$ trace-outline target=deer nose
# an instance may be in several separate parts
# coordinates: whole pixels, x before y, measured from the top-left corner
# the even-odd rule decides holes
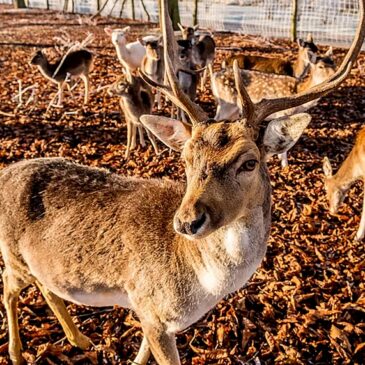
[[[203,226],[207,219],[207,215],[203,210],[196,218],[192,220],[185,219],[185,220],[180,219],[178,216],[175,216],[174,224],[175,230],[179,233],[192,236],[196,234]]]

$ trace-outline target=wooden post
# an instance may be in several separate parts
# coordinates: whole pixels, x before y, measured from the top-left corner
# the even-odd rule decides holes
[[[298,0],[292,0],[292,8],[291,27],[291,40],[294,42],[297,38],[297,24],[298,6]]]
[[[135,5],[134,0],[131,0],[132,12],[132,19],[135,20]]]
[[[198,24],[198,1],[200,0],[194,0],[194,5],[193,20],[193,24],[194,26]]]
[[[13,4],[14,8],[18,9],[22,8],[26,8],[25,0],[13,0]]]
[[[182,22],[180,20],[178,1],[179,0],[168,0],[168,9],[170,17],[171,17],[173,29],[175,30],[179,30],[178,23]]]

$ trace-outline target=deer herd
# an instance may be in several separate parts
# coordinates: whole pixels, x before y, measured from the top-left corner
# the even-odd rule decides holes
[[[196,28],[180,26],[182,36],[177,40],[167,10],[167,0],[161,2],[161,36],[149,36],[128,44],[125,37],[130,28],[116,29],[106,28],[125,72],[108,90],[110,95],[118,96],[127,123],[128,135],[126,158],[136,145],[137,133],[141,145],[145,145],[144,130],[158,154],[156,138],[173,150],[180,151],[185,165],[186,182],[124,177],[105,170],[80,165],[61,158],[37,158],[16,163],[0,171],[0,246],[5,265],[3,273],[4,297],[9,334],[9,355],[15,365],[23,362],[17,315],[17,302],[20,291],[32,283],[37,285],[62,326],[70,343],[83,349],[92,345],[91,341],[79,331],[67,311],[63,300],[90,306],[121,306],[133,309],[139,317],[145,338],[133,364],[147,364],[151,351],[158,364],[167,365],[181,364],[174,335],[194,323],[228,294],[241,288],[256,270],[264,257],[271,224],[271,189],[266,161],[272,154],[280,154],[285,165],[285,154],[297,141],[312,119],[306,111],[323,96],[340,86],[349,74],[361,49],[365,35],[364,0],[359,0],[360,18],[353,42],[345,58],[336,71],[331,50],[320,56],[311,38],[298,42],[299,50],[295,62],[287,62],[280,59],[241,55],[228,58],[220,71],[213,72],[215,44],[211,35],[196,36]],[[324,160],[325,183],[332,213],[336,211],[352,181],[365,178],[364,144],[365,132],[362,130],[352,151],[335,176],[328,159]],[[59,85],[59,104],[67,77],[82,77],[85,83],[85,104],[88,100],[88,77],[94,55],[85,49],[68,54],[55,64],[50,64],[42,52],[36,52],[30,63],[38,66],[43,75]],[[216,115],[212,119],[195,101],[197,87],[205,88],[208,73],[217,105]],[[178,118],[152,114],[154,102],[160,107],[162,95],[178,109]],[[363,239],[365,230],[364,211],[356,238]]]

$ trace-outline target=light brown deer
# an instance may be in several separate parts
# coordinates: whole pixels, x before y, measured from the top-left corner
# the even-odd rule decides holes
[[[32,57],[29,63],[37,66],[44,77],[58,85],[58,105],[61,106],[63,99],[63,90],[68,74],[70,78],[80,77],[83,81],[85,86],[84,100],[84,104],[88,104],[89,92],[89,72],[90,72],[93,60],[93,54],[86,50],[79,50],[71,52],[53,64],[49,63],[46,57],[40,49]]]
[[[147,76],[153,80],[158,83],[163,83],[165,70],[164,71],[163,48],[161,45],[161,41],[160,37],[149,36],[140,40],[141,44],[145,47],[146,53],[142,61],[141,65],[141,69]],[[157,103],[158,109],[161,109],[161,93],[157,91],[155,100]]]
[[[271,191],[268,172],[265,161],[267,153],[282,152],[300,135],[311,118],[306,114],[285,117],[269,123],[261,135],[259,128],[267,116],[282,109],[295,107],[329,93],[347,77],[358,54],[365,36],[364,0],[361,0],[361,20],[354,42],[341,67],[328,82],[297,95],[253,103],[243,86],[240,73],[235,63],[235,80],[243,110],[242,118],[232,121],[213,121],[203,110],[180,90],[174,66],[178,63],[172,26],[167,10],[167,0],[162,2],[161,16],[168,86],[152,84],[186,112],[193,125],[189,125],[166,117],[147,115],[141,117],[142,123],[170,147],[181,150],[186,167],[187,182],[122,177],[104,170],[78,165],[62,159],[38,159],[20,162],[5,169],[0,173],[0,246],[6,267],[3,274],[4,286],[4,297],[9,329],[9,351],[12,361],[18,365],[21,361],[21,345],[17,322],[17,303],[20,290],[33,283],[37,283],[64,328],[71,343],[86,348],[88,341],[78,330],[68,314],[61,298],[77,303],[98,306],[115,304],[132,308],[139,317],[145,337],[135,363],[147,364],[150,350],[159,365],[180,365],[175,334],[196,321],[226,295],[242,287],[259,265],[264,256],[271,223]]]
[[[297,56],[294,62],[275,57],[269,57],[252,55],[240,54],[229,57],[224,63],[224,68],[233,66],[234,59],[238,61],[238,64],[241,69],[252,70],[262,72],[291,76],[299,79],[305,76],[309,66],[309,60],[315,59],[318,49],[316,45],[314,44],[312,36],[309,34],[306,41],[298,39],[297,43],[299,48]]]
[[[137,131],[138,131],[140,142],[143,148],[146,145],[143,133],[144,128],[140,121],[141,114],[150,114],[152,111],[154,97],[150,88],[140,77],[127,73],[119,78],[108,90],[108,94],[111,96],[118,96],[119,98],[121,108],[124,114],[127,127],[127,145],[125,155],[125,159],[129,158],[130,150],[136,148]],[[153,146],[156,153],[158,153],[158,148],[154,137],[147,129],[147,134]]]
[[[331,214],[336,214],[345,197],[347,192],[356,181],[362,180],[365,185],[365,127],[359,133],[356,139],[356,141],[351,151],[335,175],[334,176],[331,164],[327,157],[324,158],[323,167],[325,178],[325,187]],[[362,240],[365,235],[365,199],[364,197],[363,207],[359,229],[356,234],[356,240]]]
[[[268,99],[292,95],[308,90],[312,87],[321,83],[330,78],[335,73],[335,65],[332,58],[332,49],[331,47],[323,57],[317,57],[315,64],[308,58],[308,63],[310,66],[309,77],[304,80],[288,76],[264,73],[255,71],[241,70],[241,76],[248,93],[254,102],[258,102],[264,99]],[[234,86],[234,75],[232,67],[213,74],[211,66],[210,69],[212,90],[218,104],[215,119],[218,120],[239,118],[240,112],[240,105],[237,92]],[[286,110],[268,116],[268,120],[276,119],[284,115],[289,115],[305,111],[314,106],[319,101],[316,100],[298,107]],[[286,153],[280,156],[283,168],[288,165]]]

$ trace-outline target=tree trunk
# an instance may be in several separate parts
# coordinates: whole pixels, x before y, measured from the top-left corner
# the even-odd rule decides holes
[[[194,5],[193,20],[193,24],[194,26],[198,24],[198,1],[200,0],[194,0]]]
[[[13,0],[13,4],[14,8],[18,9],[21,8],[26,8],[25,0]]]
[[[168,10],[172,21],[173,29],[175,30],[179,30],[178,23],[180,23],[180,16],[179,11],[178,0],[168,0]]]
[[[291,27],[291,40],[294,42],[296,40],[297,36],[297,23],[298,5],[298,0],[292,0],[292,8]]]

